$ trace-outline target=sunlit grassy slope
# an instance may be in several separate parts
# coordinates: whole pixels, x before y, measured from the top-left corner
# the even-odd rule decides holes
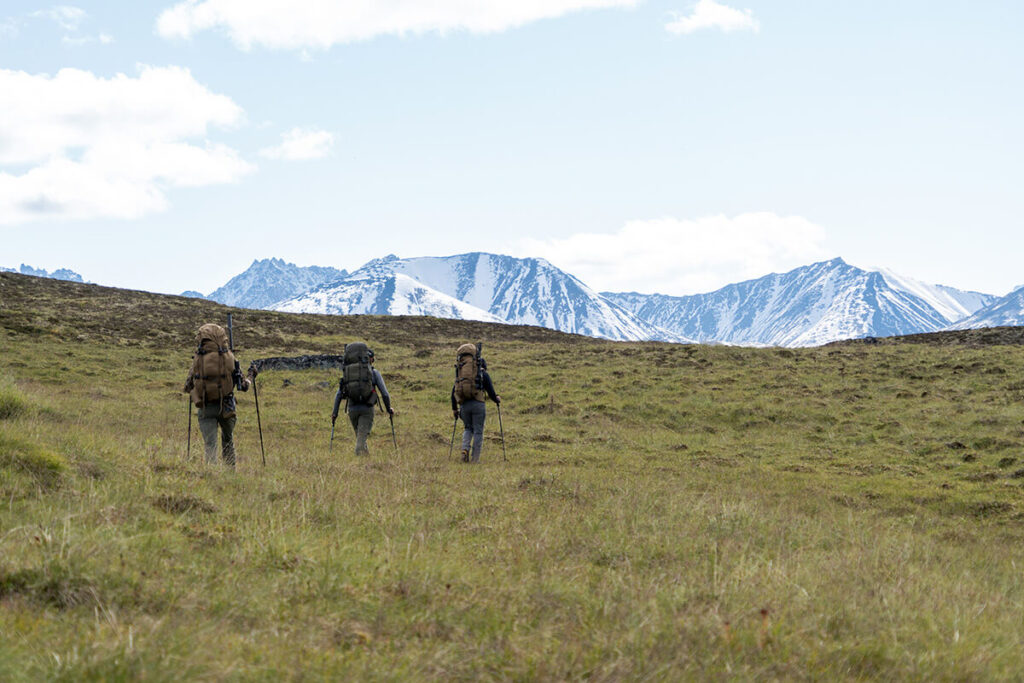
[[[233,310],[239,359],[338,352],[347,340],[370,341],[394,399],[399,450],[395,453],[387,420],[377,419],[369,458],[354,458],[350,430],[341,420],[332,455],[328,443],[335,371],[264,372],[259,387],[267,465],[262,467],[252,394],[240,394],[239,469],[234,473],[200,463],[197,430],[186,460],[187,403],[181,391],[197,326],[225,320],[228,309],[213,303],[0,274],[0,680],[363,679],[497,680],[862,679],[1018,680],[1024,658],[1024,495],[1024,350],[1014,329],[796,350],[611,343],[527,328],[411,318],[301,316]],[[448,405],[453,350],[459,342],[480,340],[500,394],[508,458],[504,463],[493,405],[482,466],[466,467],[447,455],[453,424]]]

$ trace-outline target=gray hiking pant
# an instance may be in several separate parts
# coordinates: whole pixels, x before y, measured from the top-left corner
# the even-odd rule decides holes
[[[472,442],[472,448],[470,462],[479,462],[483,440],[483,433],[486,416],[486,407],[483,401],[470,400],[462,403],[460,410],[460,415],[464,424],[464,432],[462,438],[462,451],[469,451]]]
[[[233,433],[236,423],[236,415],[226,418],[221,416],[221,408],[219,402],[214,402],[197,409],[197,415],[200,429],[204,441],[206,462],[212,464],[217,462],[217,446],[218,426],[221,433],[221,446],[223,462],[231,468],[235,468],[235,451],[233,441]]]
[[[355,453],[357,456],[364,455],[369,455],[367,443],[367,439],[372,429],[374,418],[374,406],[350,405],[347,410],[348,416],[356,435],[356,440]]]

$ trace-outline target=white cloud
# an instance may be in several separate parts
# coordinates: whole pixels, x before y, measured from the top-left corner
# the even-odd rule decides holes
[[[30,16],[40,18],[47,18],[53,21],[66,31],[77,31],[83,20],[87,17],[87,13],[80,8],[73,6],[62,5],[55,6],[47,10],[40,10],[32,13]]]
[[[272,159],[295,160],[306,160],[326,157],[329,153],[334,142],[334,135],[328,131],[313,129],[294,128],[282,134],[282,141],[279,145],[261,150],[259,155]]]
[[[136,78],[122,74],[106,79],[78,69],[62,69],[54,77],[0,69],[0,224],[12,224],[50,217],[85,219],[102,217],[133,218],[167,207],[166,189],[233,182],[254,169],[232,149],[206,139],[210,127],[232,127],[242,122],[243,112],[230,98],[210,92],[181,67],[141,67]]]
[[[759,277],[772,272],[780,272],[830,257],[824,248],[825,230],[800,216],[780,216],[767,211],[728,217],[720,215],[690,220],[671,218],[629,221],[619,232],[608,234],[584,233],[561,239],[526,240],[510,248],[519,255],[543,257],[600,291],[635,291],[680,295],[712,291],[730,283]]]
[[[279,49],[328,48],[336,44],[366,40],[379,36],[467,31],[475,33],[498,32],[537,20],[557,17],[575,11],[612,7],[633,7],[641,0],[239,0],[185,0],[162,12],[158,19],[157,30],[164,38],[189,38],[201,31],[218,28],[225,30],[236,44],[247,50],[255,44]]]
[[[689,34],[702,29],[717,28],[725,32],[748,30],[755,32],[759,31],[760,26],[750,9],[739,10],[719,3],[714,0],[699,0],[690,16],[675,15],[673,21],[665,26],[668,31],[677,34]]]

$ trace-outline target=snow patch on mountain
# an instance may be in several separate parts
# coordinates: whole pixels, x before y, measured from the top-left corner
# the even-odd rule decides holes
[[[950,323],[961,320],[993,302],[998,297],[973,291],[964,291],[941,285],[931,285],[896,273],[888,269],[877,269],[892,287],[922,299],[936,310]]]
[[[958,322],[949,328],[954,330],[967,329],[974,329],[987,327],[1018,326],[1024,325],[1024,285],[1005,296],[994,300],[987,306],[977,311],[971,316]]]

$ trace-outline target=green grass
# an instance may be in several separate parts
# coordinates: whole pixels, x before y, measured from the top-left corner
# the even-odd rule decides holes
[[[338,351],[346,340],[370,340],[394,400],[400,452],[393,452],[387,419],[376,421],[369,459],[355,459],[349,426],[339,419],[333,455],[327,453],[335,372],[263,372],[258,390],[268,465],[262,468],[252,394],[240,396],[237,473],[201,464],[198,429],[186,459],[187,402],[181,392],[195,327],[229,310],[209,303],[0,274],[0,373],[22,408],[0,420],[0,680],[246,679],[495,680],[911,679],[1006,680],[1018,679],[1024,630],[1023,347],[966,343],[855,344],[799,350],[609,343],[540,330],[427,319],[301,316],[235,310],[239,359]],[[500,395],[509,461],[504,463],[492,405],[482,465],[469,468],[449,459],[451,356],[458,343],[481,340]]]

